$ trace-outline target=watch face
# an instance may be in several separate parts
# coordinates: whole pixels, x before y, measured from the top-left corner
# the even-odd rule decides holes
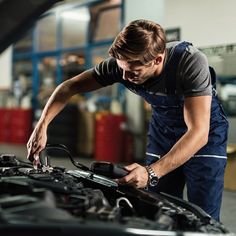
[[[158,177],[152,177],[150,181],[150,186],[152,187],[157,186],[159,180]]]

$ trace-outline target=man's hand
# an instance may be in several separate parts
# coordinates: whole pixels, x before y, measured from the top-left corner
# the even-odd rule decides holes
[[[38,123],[31,135],[31,136],[27,144],[27,149],[28,153],[27,158],[28,159],[32,162],[33,162],[34,167],[37,167],[40,161],[39,158],[39,153],[45,148],[47,140],[47,136],[46,132],[47,128],[41,123]]]
[[[130,172],[129,174],[122,178],[118,179],[118,183],[123,184],[127,184],[137,188],[144,188],[147,186],[148,180],[148,175],[147,171],[145,167],[136,163],[133,163],[133,164],[123,167]]]

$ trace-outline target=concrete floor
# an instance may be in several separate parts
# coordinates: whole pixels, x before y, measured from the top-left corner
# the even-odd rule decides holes
[[[222,208],[221,211],[221,220],[224,225],[232,232],[236,234],[236,191],[231,191],[225,190],[223,194]],[[20,158],[25,159],[26,157],[27,150],[25,145],[16,145],[0,144],[0,154],[4,153],[13,154]],[[59,158],[56,158],[51,160],[51,165],[54,166],[63,166],[68,169],[76,169],[73,165],[70,160],[63,157]],[[85,158],[83,157],[76,160],[88,166],[93,160],[94,159],[89,158]]]

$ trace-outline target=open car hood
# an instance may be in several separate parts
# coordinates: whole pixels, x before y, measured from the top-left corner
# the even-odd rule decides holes
[[[0,0],[0,27],[1,31],[0,36],[0,54],[9,46],[13,43],[20,39],[26,31],[32,27],[34,23],[40,16],[57,2],[63,1],[61,0]]]

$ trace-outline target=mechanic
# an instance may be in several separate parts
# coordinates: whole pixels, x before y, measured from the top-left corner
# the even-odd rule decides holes
[[[122,184],[129,184],[139,188],[148,187],[149,191],[164,192],[182,198],[185,183],[186,183],[188,200],[199,206],[215,219],[219,219],[223,188],[224,171],[226,163],[226,148],[228,124],[225,114],[218,100],[214,86],[215,75],[213,69],[209,68],[206,56],[190,43],[184,42],[176,42],[166,43],[165,32],[159,24],[146,20],[136,20],[127,25],[118,35],[109,49],[110,57],[94,67],[60,84],[51,95],[33,132],[27,144],[28,158],[37,165],[39,160],[38,155],[45,146],[47,141],[47,127],[52,120],[64,107],[73,95],[92,91],[118,82],[124,85],[133,92],[143,97],[152,107],[153,112],[149,126],[146,159],[146,166],[134,163],[125,167],[130,173],[118,181]]]

